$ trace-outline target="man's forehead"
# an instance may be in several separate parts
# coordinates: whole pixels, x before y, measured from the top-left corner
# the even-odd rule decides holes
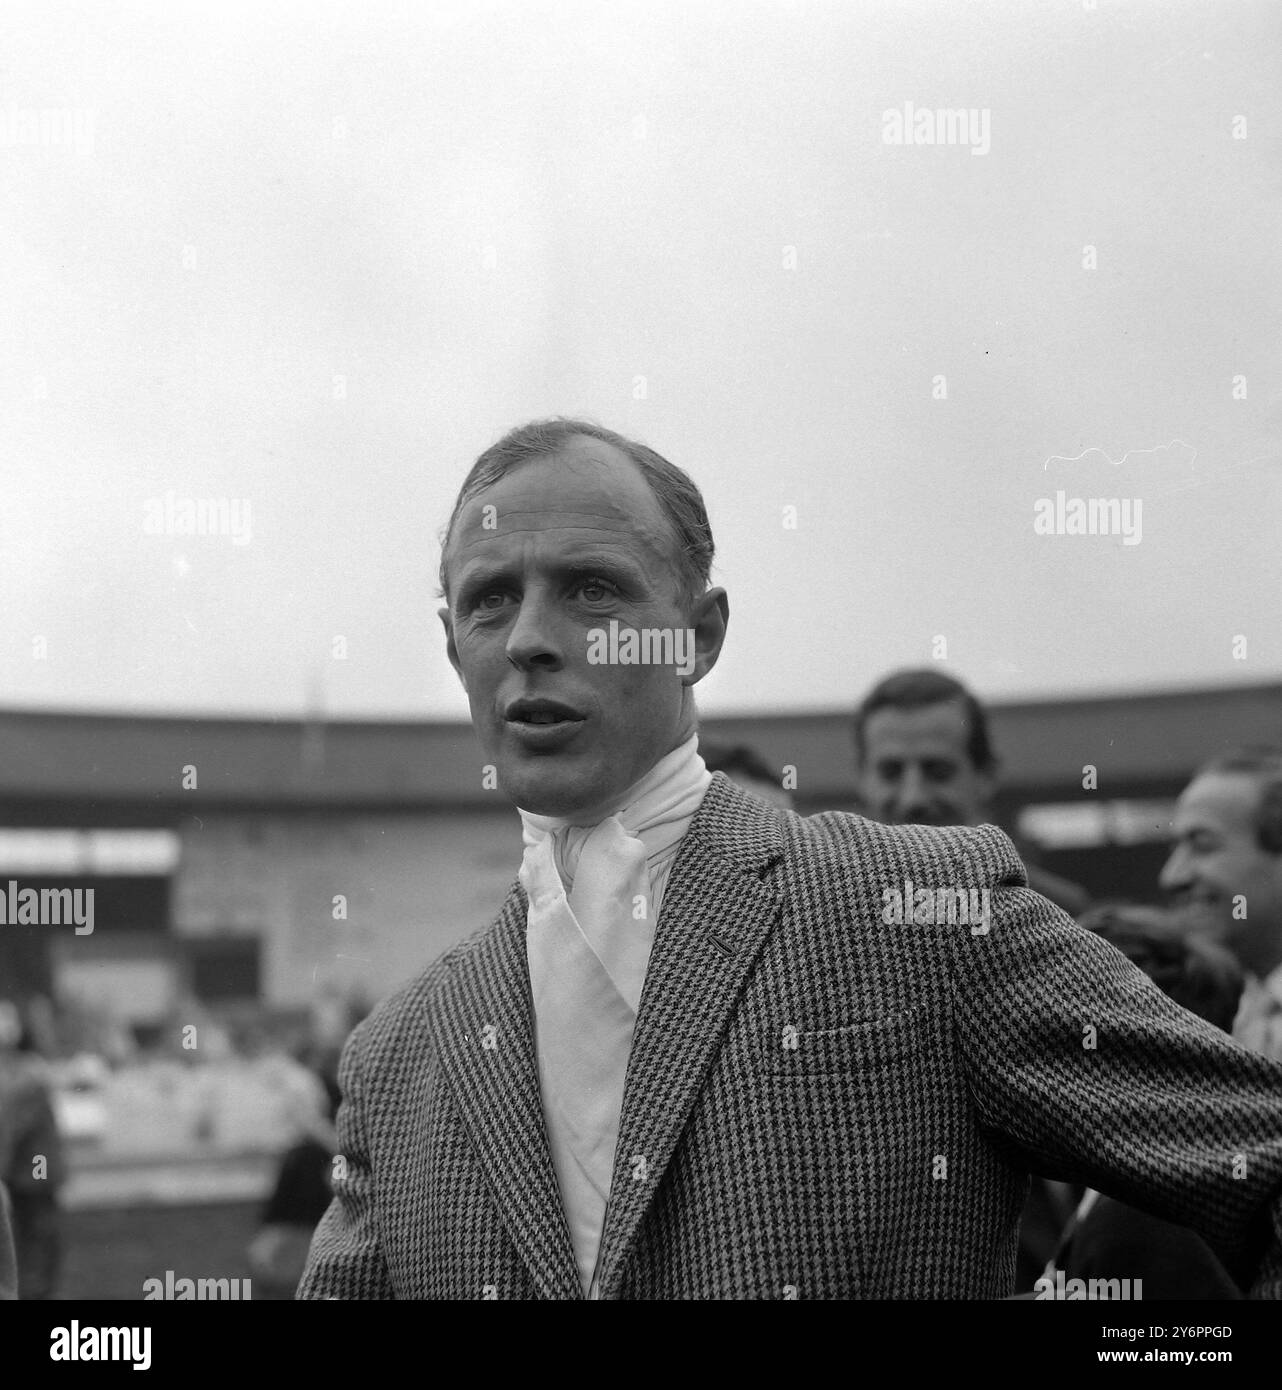
[[[1233,828],[1250,828],[1259,798],[1259,789],[1255,779],[1248,773],[1205,773],[1195,779],[1178,799],[1175,818],[1182,826],[1198,823]]]
[[[639,467],[614,447],[597,440],[575,440],[554,454],[527,460],[468,500],[460,511],[458,526],[460,537],[470,542],[528,531],[559,529],[607,532],[654,532],[662,527],[656,500]]]
[[[866,742],[903,747],[943,746],[958,752],[963,752],[969,737],[968,721],[964,709],[954,700],[924,706],[907,708],[888,706],[875,710],[869,715],[865,728]]]
[[[455,571],[471,562],[507,564],[516,560],[567,561],[595,547],[632,557],[650,573],[674,571],[674,533],[639,467],[617,449],[599,440],[576,440],[557,453],[524,462],[464,503],[451,536],[448,564]]]
[[[638,529],[634,511],[608,499],[596,504],[588,498],[560,505],[545,495],[533,494],[520,498],[481,493],[464,505],[456,528],[460,543],[470,545],[500,536],[508,536],[552,530],[618,533],[634,533]]]

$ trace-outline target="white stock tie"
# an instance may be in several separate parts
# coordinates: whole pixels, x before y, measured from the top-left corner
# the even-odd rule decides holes
[[[695,736],[661,761],[627,793],[624,809],[589,827],[522,812],[526,847],[519,877],[528,896],[527,945],[542,1103],[553,1159],[584,1292],[591,1295],[617,1143],[627,1065],[667,871],[711,778],[698,754]],[[567,896],[562,876],[572,884]]]

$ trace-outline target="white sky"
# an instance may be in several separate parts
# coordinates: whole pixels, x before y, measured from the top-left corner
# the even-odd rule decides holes
[[[0,11],[0,704],[12,707],[297,714],[318,690],[334,715],[467,717],[434,611],[439,529],[474,455],[510,426],[539,414],[584,414],[648,442],[693,474],[708,502],[733,615],[725,654],[699,695],[705,713],[843,708],[890,667],[925,662],[942,633],[951,669],[987,697],[1036,697],[1282,678],[1282,273],[1282,7],[1272,3],[791,3],[377,4],[52,4],[42,0]],[[1142,539],[1034,534],[1034,502],[1056,493],[1141,499]],[[882,112],[908,103],[989,112],[991,150],[884,144]],[[145,533],[149,498],[247,499],[251,540]],[[23,137],[22,111],[78,112],[80,147]]]

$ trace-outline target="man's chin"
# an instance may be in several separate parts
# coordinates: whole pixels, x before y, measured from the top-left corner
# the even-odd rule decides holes
[[[566,819],[601,796],[585,769],[569,767],[562,757],[525,756],[499,764],[498,781],[501,790],[517,807],[533,814]]]

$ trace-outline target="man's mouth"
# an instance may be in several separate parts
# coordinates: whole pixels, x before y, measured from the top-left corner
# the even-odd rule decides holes
[[[1221,906],[1220,896],[1202,891],[1192,891],[1179,894],[1172,897],[1169,905],[1173,911],[1194,914],[1200,912],[1206,913],[1218,911]]]
[[[1226,900],[1218,895],[1201,892],[1194,892],[1167,899],[1167,907],[1173,919],[1187,930],[1201,934],[1208,933],[1214,936],[1222,936],[1229,928]]]
[[[509,723],[524,727],[539,727],[583,722],[586,717],[576,709],[557,700],[522,698],[509,703],[505,711],[504,718]]]

